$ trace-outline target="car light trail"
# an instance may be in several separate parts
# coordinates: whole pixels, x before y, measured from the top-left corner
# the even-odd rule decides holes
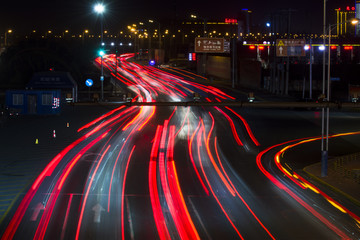
[[[256,146],[260,146],[259,142],[257,140],[251,130],[249,126],[249,125],[245,119],[233,110],[231,108],[227,107],[224,107],[227,109],[237,116],[241,120],[244,125],[246,129],[248,134]]]
[[[210,137],[211,135],[215,124],[214,119],[211,113],[209,111],[209,114],[212,120],[212,124],[208,134],[207,138],[204,137],[206,140],[205,145],[206,143],[206,149],[211,162],[213,166],[221,180],[224,184],[232,196],[235,196],[235,192],[233,188],[230,185],[215,162],[215,161],[210,150],[209,145]],[[203,120],[201,120],[202,126],[204,126]],[[204,130],[204,134],[205,134],[205,128]]]
[[[194,199],[199,196],[214,207],[214,212],[219,213],[221,218],[230,229],[231,234],[241,239],[247,236],[246,230],[242,231],[242,210],[245,209],[246,215],[255,218],[257,227],[262,227],[271,239],[275,239],[240,194],[236,181],[232,181],[234,173],[226,172],[226,159],[220,159],[221,151],[216,134],[216,124],[224,124],[231,127],[234,146],[241,152],[244,148],[240,137],[247,134],[255,145],[259,144],[245,119],[230,108],[222,109],[216,107],[214,112],[194,107],[172,107],[161,126],[154,119],[155,115],[163,116],[165,110],[158,111],[155,106],[122,106],[112,110],[78,129],[78,132],[89,131],[57,155],[39,176],[25,196],[1,240],[12,239],[20,224],[25,225],[24,213],[29,212],[35,195],[43,197],[44,192],[38,190],[46,187],[45,195],[48,199],[40,220],[37,224],[34,239],[42,239],[59,234],[60,239],[72,238],[79,239],[84,237],[88,229],[93,227],[88,219],[95,210],[89,206],[96,200],[106,220],[101,221],[94,218],[94,223],[99,224],[94,236],[105,236],[104,229],[116,228],[115,238],[127,238],[125,217],[132,218],[137,212],[130,210],[133,200],[126,195],[131,184],[132,174],[141,174],[141,169],[132,170],[132,164],[139,154],[148,153],[136,143],[148,145],[143,148],[151,151],[149,164],[146,170],[146,185],[148,206],[152,212],[151,221],[155,222],[154,232],[159,239],[199,239],[204,230],[197,229],[201,218],[196,207],[192,202],[194,188],[180,184],[188,170],[184,171],[183,164],[188,164],[190,173],[194,173],[195,185],[201,190]],[[126,61],[135,54],[120,55],[118,67],[114,54],[104,57],[103,62],[104,66],[116,80],[127,86],[136,95],[126,101],[146,102],[189,99],[193,99],[193,94],[198,93],[209,102],[236,99],[217,88],[187,81],[185,78],[199,77],[191,72],[174,70],[179,76],[153,68]],[[72,188],[71,184],[74,179],[79,183],[77,193],[64,192]],[[78,173],[80,166],[86,166],[86,173],[78,178],[72,178]],[[174,157],[174,149],[179,150],[183,148],[185,158]],[[231,213],[233,205],[242,207],[236,210],[241,216]],[[97,160],[91,161],[85,157],[94,154]],[[227,120],[219,122],[215,119],[223,115]],[[53,227],[59,220],[63,223],[59,228]],[[235,124],[243,124],[245,128],[236,129]],[[189,211],[187,203],[191,203],[194,211]],[[50,177],[51,184],[45,181],[46,177]],[[198,221],[193,221],[192,216],[198,217]],[[132,238],[132,224],[129,223]],[[100,57],[95,62],[100,65]],[[150,133],[152,141],[147,139]],[[69,225],[75,221],[74,227]],[[157,126],[155,133],[153,126]],[[60,208],[64,212],[57,212]]]
[[[318,194],[321,194],[330,204],[338,209],[342,212],[346,213],[359,223],[359,217],[347,209],[316,187],[304,179],[296,173],[290,174],[280,163],[279,156],[287,150],[291,148],[308,142],[315,141],[320,139],[320,137],[313,138],[306,138],[293,140],[279,144],[273,146],[266,149],[259,153],[256,159],[257,164],[259,168],[263,173],[269,179],[279,188],[283,190],[291,196],[295,200],[322,222],[330,229],[343,239],[350,239],[345,233],[323,216],[319,213],[311,206],[302,199],[296,193],[292,191],[272,175],[266,170],[262,162],[263,155],[269,152],[269,151],[278,147],[288,145],[275,154],[274,161],[277,167],[289,178],[298,186],[302,189],[308,188]],[[352,132],[348,133],[336,134],[329,136],[329,138],[358,134],[360,134],[360,132]],[[299,180],[303,183],[298,182]]]
[[[170,237],[160,203],[159,194],[157,186],[157,182],[156,165],[158,154],[159,144],[161,136],[162,130],[162,126],[159,125],[157,128],[151,152],[149,168],[149,187],[151,203],[155,222],[160,239],[163,240],[170,239]]]
[[[211,186],[210,182],[206,175],[203,165],[203,161],[201,159],[201,150],[200,152],[202,134],[204,134],[203,138],[205,139],[205,128],[202,124],[198,134],[197,141],[197,148],[198,156],[200,164],[201,169],[204,177],[208,186],[209,186],[210,191],[221,209],[223,213],[229,222],[236,233],[240,238],[240,239],[244,239],[235,225],[231,219],[221,203],[220,202],[215,192]]]
[[[243,144],[238,135],[234,124],[231,118],[219,108],[217,107],[214,108],[216,109],[225,116],[229,123],[233,134],[234,138],[239,146],[243,146]]]
[[[122,233],[122,239],[125,239],[125,235],[124,218],[124,199],[125,193],[126,179],[129,165],[130,161],[131,158],[135,148],[135,146],[134,145],[129,155],[125,169],[124,174],[122,187],[121,200],[121,215]]]
[[[57,182],[55,187],[54,189],[58,189],[56,191],[52,193],[49,200],[47,206],[46,204],[45,209],[40,221],[38,225],[38,227],[34,236],[34,239],[43,239],[45,236],[46,231],[56,203],[56,201],[60,193],[61,189],[61,188],[56,187],[60,185],[67,177],[69,172],[65,170],[62,174],[62,175]],[[107,132],[106,132],[94,140],[89,144],[84,147],[79,153],[79,155],[81,155],[86,152],[102,139],[106,136]],[[71,168],[74,166],[73,162],[78,162],[79,158],[77,155],[73,160],[70,161],[70,163],[67,168]]]
[[[189,154],[193,167],[200,182],[207,196],[209,196],[209,191],[206,186],[201,177],[199,172],[198,171],[196,166],[195,163],[193,155],[192,147],[194,138],[196,134],[199,130],[201,126],[201,121],[199,121],[198,125],[193,134],[189,140],[188,147],[189,145]]]
[[[276,153],[275,158],[276,164],[279,169],[289,178],[298,185],[304,189],[307,188],[318,194],[322,195],[329,203],[340,211],[347,214],[353,218],[353,219],[359,223],[360,223],[360,217],[355,214],[343,206],[338,202],[325,193],[315,186],[294,172],[295,173],[291,174],[281,165],[280,156],[284,154],[285,152],[286,151],[297,146],[310,142],[316,141],[322,139],[319,137],[315,137],[317,138],[311,138],[304,140],[298,142],[287,146]],[[350,132],[352,133],[347,133],[332,135],[328,137],[331,138],[338,137],[341,136],[345,136],[349,135],[360,134],[359,132]]]
[[[89,184],[87,188],[86,192],[84,196],[84,200],[83,200],[81,208],[76,232],[76,236],[75,239],[79,239],[80,230],[85,208],[91,187],[94,180],[94,177],[101,163],[105,156],[111,145],[108,145],[108,146],[102,155],[96,166],[95,170],[90,180],[89,179]]]

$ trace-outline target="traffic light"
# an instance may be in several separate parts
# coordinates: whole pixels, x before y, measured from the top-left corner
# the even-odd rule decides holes
[[[102,57],[105,53],[105,51],[101,49],[102,50],[99,50],[98,54],[100,54],[98,55]]]

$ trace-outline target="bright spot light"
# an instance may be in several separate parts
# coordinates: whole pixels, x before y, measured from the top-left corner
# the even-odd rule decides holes
[[[133,45],[131,44],[133,43],[129,43],[129,46]]]
[[[307,51],[310,49],[310,45],[307,44],[304,46],[304,50]]]
[[[103,42],[100,44],[103,46],[106,44]]]
[[[103,5],[99,3],[94,6],[94,11],[100,14],[104,12],[105,10],[105,9],[104,5]]]
[[[319,48],[320,51],[324,51],[325,50],[325,46],[324,45],[320,45]]]
[[[114,46],[116,44],[113,42],[111,42],[111,46]]]
[[[359,23],[359,19],[356,18],[351,20],[351,24],[355,25]]]
[[[267,27],[270,27],[271,25],[268,21],[266,24]]]

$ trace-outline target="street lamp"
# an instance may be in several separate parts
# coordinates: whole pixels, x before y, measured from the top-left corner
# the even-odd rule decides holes
[[[103,14],[105,11],[105,6],[103,4],[99,3],[98,3],[94,6],[94,11],[100,15],[101,33],[101,47],[103,44]],[[100,78],[101,84],[101,101],[103,101],[104,97],[103,80],[104,82],[103,67],[103,53],[101,56],[101,74]]]
[[[82,38],[82,42],[84,45],[85,38],[85,34],[88,34],[89,32],[87,29],[83,31]]]
[[[151,23],[155,23],[155,21],[158,25],[158,35],[159,41],[158,39],[159,45],[159,52],[158,50],[159,54],[157,55],[159,55],[157,61],[158,64],[160,64],[161,60],[160,61],[161,57],[160,58],[161,54],[161,45],[162,47],[161,40],[161,27],[160,22],[150,19],[151,20],[147,20]]]
[[[4,46],[7,47],[8,43],[8,39],[6,38],[8,38],[8,34],[11,34],[12,32],[12,31],[10,28],[9,30],[5,32]]]
[[[349,23],[349,22],[354,25],[358,24],[359,20],[355,18],[341,23],[331,24],[329,24],[328,31],[328,55],[327,84],[327,91],[326,98],[329,103],[330,99],[330,86],[331,76],[330,72],[331,66],[331,53],[330,49],[331,45],[331,35],[332,29],[338,26],[339,25]],[[326,135],[325,140],[326,138],[325,148],[324,145],[324,130],[322,130],[322,147],[321,145],[322,153],[321,172],[321,176],[323,177],[327,176],[327,170],[328,154],[328,150],[329,128],[329,107],[327,107],[326,122]],[[324,113],[322,116],[322,129],[324,129]],[[325,92],[325,87],[323,90],[323,95]]]
[[[190,17],[195,19],[199,18],[199,19],[203,20],[204,24],[203,33],[203,37],[207,37],[206,27],[206,23],[208,21],[204,18],[201,18],[197,16],[192,14]],[[206,52],[204,52],[203,55],[203,74],[205,78],[206,76],[206,63],[207,59]]]
[[[207,19],[205,18],[201,18],[195,15],[191,15],[191,18],[197,19],[198,18],[202,20],[203,20],[204,24],[203,35],[203,37],[207,37],[206,27],[207,21]]]

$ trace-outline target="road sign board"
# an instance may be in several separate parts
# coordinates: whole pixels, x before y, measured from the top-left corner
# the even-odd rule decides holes
[[[277,39],[276,42],[276,56],[281,57],[300,56],[305,56],[305,52],[304,48],[305,44],[305,39]]]
[[[86,86],[91,87],[93,84],[93,80],[91,79],[87,79],[85,82]]]
[[[224,51],[224,38],[195,38],[195,52],[200,53],[223,53]]]

